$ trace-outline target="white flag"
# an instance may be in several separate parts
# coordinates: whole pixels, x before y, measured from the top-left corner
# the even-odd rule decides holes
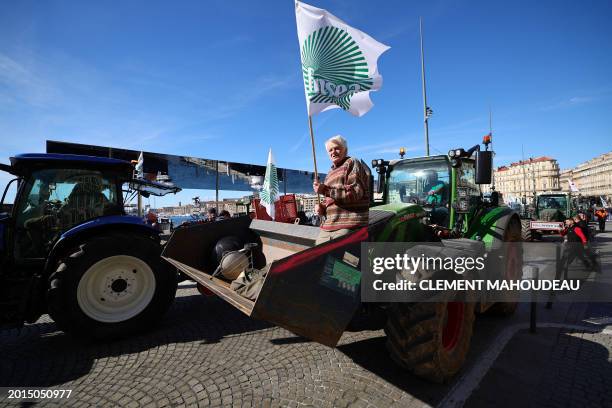
[[[135,169],[137,173],[137,178],[142,179],[144,178],[144,171],[143,167],[144,165],[143,152],[141,151],[139,156],[138,159]]]
[[[570,190],[570,192],[579,192],[579,190],[575,183],[570,179],[568,179],[569,186]]]
[[[273,219],[275,218],[275,208],[274,204],[278,196],[279,190],[277,171],[271,149],[270,148],[269,152],[265,176],[262,191],[260,192],[261,202],[266,209],[269,216]]]
[[[378,90],[382,85],[382,76],[378,73],[377,62],[380,55],[390,48],[362,32],[350,26],[325,10],[297,1],[295,2],[296,17],[308,114],[313,115],[329,109],[340,108],[357,116],[361,116],[368,112],[373,105],[368,93]]]

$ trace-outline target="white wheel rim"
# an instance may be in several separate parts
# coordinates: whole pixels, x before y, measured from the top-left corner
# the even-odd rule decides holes
[[[108,323],[115,323],[127,320],[137,315],[145,309],[151,301],[155,292],[156,284],[154,273],[147,263],[136,257],[125,255],[117,255],[102,259],[91,266],[82,277],[77,287],[77,301],[82,311],[89,317],[97,321]]]

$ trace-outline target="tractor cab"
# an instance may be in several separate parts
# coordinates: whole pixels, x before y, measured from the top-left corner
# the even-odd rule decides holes
[[[571,201],[567,194],[560,193],[544,194],[538,195],[536,202],[536,207],[535,211],[536,219],[546,221],[563,221],[568,217],[572,216],[571,211]]]
[[[480,173],[481,180],[477,183],[478,160],[482,168],[486,168],[486,159],[472,159],[472,152],[461,149],[452,150],[453,154],[387,161],[376,160],[372,163],[379,175],[378,191],[383,192],[381,204],[411,203],[422,207],[426,214],[426,218],[432,224],[452,228],[456,214],[472,212],[481,196],[478,184],[486,184],[490,182],[490,170],[488,179]],[[489,153],[488,151],[478,153]]]
[[[450,196],[452,187],[451,168],[447,159],[443,155],[431,158],[406,159],[390,164],[389,171],[384,199],[386,203],[412,203],[420,205],[428,214],[433,223],[444,225],[448,225],[450,212],[449,211]]]
[[[131,165],[121,160],[57,154],[23,154],[11,158],[11,166],[4,169],[17,176],[18,187],[17,193],[10,217],[5,218],[5,233],[12,232],[13,252],[15,260],[32,259],[44,259],[59,236],[64,232],[79,224],[98,217],[123,214],[122,183],[131,177]]]

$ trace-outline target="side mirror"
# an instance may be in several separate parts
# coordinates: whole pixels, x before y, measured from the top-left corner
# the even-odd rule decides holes
[[[492,177],[492,151],[481,151],[476,151],[475,176],[475,180],[476,184],[490,184]]]
[[[494,192],[491,192],[490,204],[494,207],[498,207],[499,205],[499,193],[496,191],[492,191]]]
[[[389,164],[389,162],[382,159],[376,159],[372,161],[372,166],[376,171],[378,175],[377,182],[377,188],[376,193],[383,193],[384,191],[386,171]],[[372,196],[373,198],[373,191]]]
[[[378,171],[377,186],[377,193],[382,193],[384,192],[385,180],[385,171],[380,171],[379,173]]]

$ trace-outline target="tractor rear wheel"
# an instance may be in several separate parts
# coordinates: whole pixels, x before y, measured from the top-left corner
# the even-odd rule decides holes
[[[165,313],[173,301],[177,287],[177,275],[160,257],[161,248],[157,242],[146,236],[114,233],[89,239],[73,250],[70,255],[61,260],[57,269],[49,278],[49,288],[47,293],[49,314],[61,329],[77,337],[97,339],[113,339],[149,328]]]
[[[468,352],[472,335],[474,316],[474,303],[454,302],[434,303],[394,303],[390,309],[385,332],[387,336],[387,348],[393,360],[401,366],[411,371],[416,375],[434,382],[441,383],[453,377],[461,368]]]
[[[520,280],[522,276],[523,257],[522,246],[519,244],[512,244],[508,245],[508,243],[519,243],[524,235],[522,235],[521,224],[516,218],[512,218],[508,224],[504,232],[503,238],[504,248],[503,260],[504,264],[503,280]],[[506,292],[509,301],[495,303],[489,310],[491,314],[502,316],[509,316],[514,314],[517,308],[519,295],[518,292]]]

